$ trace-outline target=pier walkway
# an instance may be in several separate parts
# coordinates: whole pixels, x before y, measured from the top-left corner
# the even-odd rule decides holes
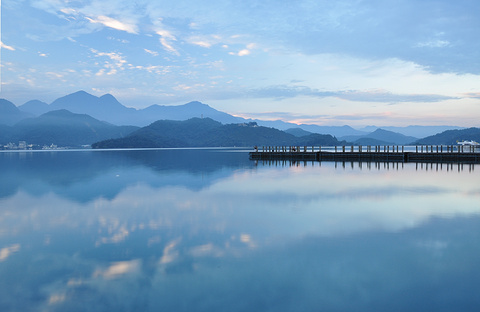
[[[298,160],[321,161],[351,161],[374,162],[390,162],[445,163],[468,163],[475,164],[480,163],[480,149],[473,146],[451,145],[420,145],[418,146],[340,146],[328,147],[314,146],[310,147],[304,146],[269,146],[260,148],[255,148],[255,152],[250,152],[250,159],[255,160]]]

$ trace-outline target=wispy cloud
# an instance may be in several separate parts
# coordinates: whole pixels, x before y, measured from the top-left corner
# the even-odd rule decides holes
[[[92,23],[98,23],[111,28],[119,30],[128,32],[129,33],[137,34],[138,32],[138,27],[134,23],[128,22],[123,22],[119,20],[106,16],[98,16],[95,18],[86,17],[86,19]]]
[[[218,35],[199,35],[195,34],[197,35],[187,37],[186,40],[189,44],[196,45],[205,48],[210,48],[215,45],[220,44],[222,41],[222,37]]]
[[[424,103],[431,102],[436,102],[455,99],[460,99],[457,97],[453,97],[441,95],[431,94],[394,94],[385,90],[357,91],[351,91],[337,92],[336,96],[342,99],[353,101],[378,102],[394,103],[405,102],[420,102]]]
[[[418,43],[416,46],[417,47],[438,48],[442,48],[451,45],[451,43],[447,40],[443,40],[435,39],[437,40],[432,40]]]
[[[12,51],[15,51],[15,48],[11,46],[9,46],[0,41],[0,46],[3,50],[4,49]]]
[[[478,93],[467,93],[462,96],[464,96],[468,98],[473,98],[480,99],[480,92],[476,92]]]
[[[169,73],[172,72],[172,66],[152,65],[146,66],[138,65],[131,67],[134,69],[147,71],[147,72],[159,75],[164,75]]]
[[[277,85],[249,91],[249,96],[253,97],[268,98],[278,98],[276,99],[290,98],[300,96],[308,96],[321,98],[330,97],[334,97],[350,101],[367,102],[385,102],[389,103],[412,102],[420,102],[424,103],[429,102],[436,102],[460,98],[434,94],[396,94],[383,90],[365,90],[329,91],[324,91],[304,86],[299,86]]]
[[[169,31],[165,29],[156,29],[156,34],[160,36],[160,42],[162,46],[163,46],[165,50],[176,55],[179,55],[179,52],[175,49],[173,45],[173,41],[177,41],[176,37]]]
[[[158,52],[150,50],[145,48],[144,51],[149,54],[154,56],[158,56],[159,54]]]

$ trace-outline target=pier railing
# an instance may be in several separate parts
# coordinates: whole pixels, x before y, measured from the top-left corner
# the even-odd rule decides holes
[[[366,146],[358,145],[344,145],[340,146],[264,146],[260,148],[255,147],[254,152],[250,152],[250,158],[260,160],[278,159],[332,161],[378,161],[401,162],[455,162],[476,163],[480,163],[480,149],[474,146],[452,145],[418,145],[414,146],[392,145],[370,145]]]
[[[255,152],[278,152],[291,153],[298,152],[296,153],[315,152],[333,152],[337,153],[340,152],[344,153],[349,152],[372,152],[379,153],[383,152],[390,153],[403,153],[407,151],[418,153],[471,153],[480,152],[480,147],[472,145],[415,145],[411,146],[397,145],[369,145],[365,146],[359,145],[343,145],[341,146],[267,146],[263,146],[260,148],[255,148]]]

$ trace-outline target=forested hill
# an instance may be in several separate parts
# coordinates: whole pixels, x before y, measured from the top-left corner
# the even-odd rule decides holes
[[[313,134],[301,137],[296,137],[283,131],[277,129],[259,126],[254,122],[249,123],[231,124],[224,125],[209,118],[193,118],[185,121],[161,120],[155,122],[132,133],[124,138],[101,141],[92,145],[93,148],[149,148],[172,147],[231,147],[235,146],[240,147],[245,147],[273,145],[283,145],[287,146],[294,145],[330,145],[341,144],[338,140],[330,135]]]
[[[467,129],[457,130],[448,130],[438,134],[432,136],[426,137],[415,142],[415,144],[455,144],[459,141],[468,140],[480,141],[480,128],[476,128],[472,127]]]

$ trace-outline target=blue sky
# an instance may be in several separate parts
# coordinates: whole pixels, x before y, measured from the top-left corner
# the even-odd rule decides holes
[[[438,125],[480,126],[480,2],[475,0],[386,0],[310,1],[256,0],[231,1],[75,0],[2,0],[1,46],[2,97],[20,105],[29,100],[36,99],[49,103],[59,97],[82,89],[97,96],[110,93],[126,106],[143,108],[153,104],[176,105],[198,100],[222,111],[242,117],[325,125],[379,126]]]

